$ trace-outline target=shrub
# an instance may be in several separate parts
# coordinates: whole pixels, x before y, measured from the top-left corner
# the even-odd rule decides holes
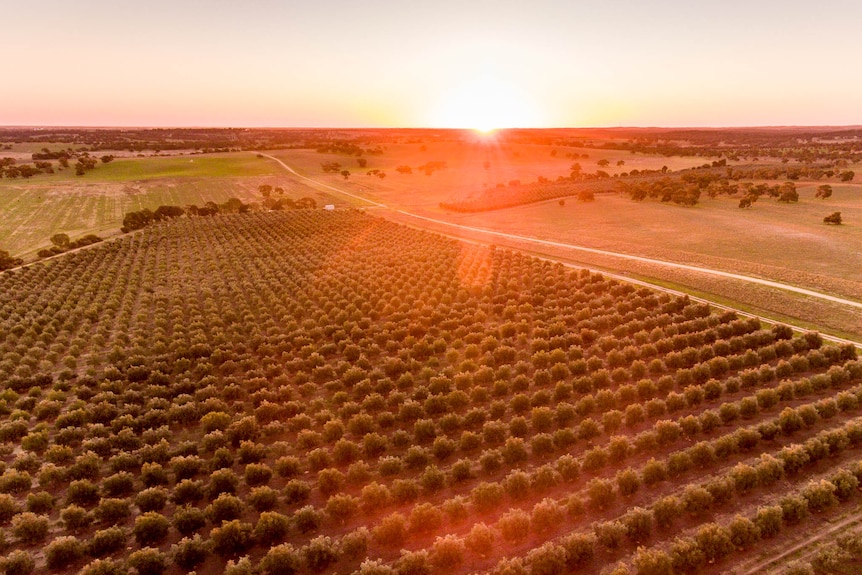
[[[173,487],[171,498],[174,503],[179,506],[198,502],[203,498],[204,494],[203,484],[199,481],[195,480],[186,479],[181,481]]]
[[[128,565],[136,570],[139,575],[162,575],[167,569],[168,564],[167,557],[157,549],[146,547],[131,553],[127,561]]]
[[[96,520],[104,524],[116,524],[124,521],[129,518],[131,514],[130,503],[128,499],[108,498],[101,501],[99,505],[94,511],[94,515]]]
[[[120,497],[131,494],[134,490],[134,477],[129,473],[124,471],[106,478],[102,482],[102,488],[105,494],[110,497]]]
[[[321,517],[319,512],[313,507],[309,505],[296,511],[293,516],[293,522],[297,529],[301,533],[309,533],[318,529],[321,523]]]
[[[50,569],[55,570],[65,568],[81,560],[84,556],[84,546],[77,537],[71,536],[63,536],[55,538],[45,549],[46,566]]]
[[[301,563],[298,554],[290,544],[286,543],[270,548],[258,565],[261,575],[292,575],[300,570]]]
[[[347,560],[352,561],[366,556],[370,536],[368,531],[365,527],[361,527],[346,534],[341,538],[340,545],[340,553]]]
[[[317,536],[301,549],[301,553],[304,564],[311,572],[321,572],[338,560],[339,552],[337,544],[328,536]]]
[[[106,529],[97,531],[93,534],[92,538],[87,542],[86,549],[87,554],[93,557],[102,557],[113,553],[125,547],[127,540],[127,533],[122,527],[111,527]]]
[[[626,534],[626,527],[619,521],[607,521],[599,523],[594,523],[593,528],[597,541],[609,549],[617,549],[624,541]]]
[[[591,561],[594,556],[596,544],[596,540],[594,536],[589,534],[571,534],[562,539],[561,544],[566,552],[567,564],[568,570],[574,570],[582,566]]]
[[[247,499],[248,503],[258,512],[269,511],[275,508],[278,504],[278,492],[267,486],[253,488],[250,492]]]
[[[694,485],[688,485],[684,490],[682,496],[682,504],[685,511],[691,515],[695,516],[703,514],[711,508],[713,504],[713,495],[706,489],[702,487]]]
[[[234,494],[238,488],[239,480],[235,473],[229,469],[220,469],[215,471],[211,474],[209,483],[207,487],[207,497],[211,500],[213,500],[223,493]]]
[[[410,480],[398,479],[392,482],[391,493],[394,501],[399,504],[407,503],[416,500],[419,496],[419,488],[415,480]],[[426,483],[426,476],[428,473],[426,469],[426,474],[424,474],[422,480],[424,485]],[[428,469],[432,469],[431,465]]]
[[[270,546],[285,538],[289,530],[290,523],[289,518],[282,514],[276,512],[266,511],[261,514],[254,529],[254,534],[255,540],[266,546]]]
[[[467,518],[468,514],[466,500],[461,496],[456,496],[443,502],[442,509],[447,518],[450,523],[455,524]]]
[[[789,495],[781,499],[779,503],[783,520],[786,524],[791,525],[798,523],[807,517],[809,511],[808,506],[808,501],[804,497],[795,495]]]
[[[494,547],[494,535],[493,530],[483,523],[476,523],[471,529],[465,539],[466,548],[475,554],[481,557],[487,557],[492,551]]]
[[[654,516],[653,512],[639,507],[635,507],[627,512],[621,519],[626,531],[626,536],[635,543],[638,544],[649,538],[653,528],[654,520]]]
[[[28,494],[26,501],[27,510],[39,514],[48,514],[53,510],[55,502],[54,496],[45,491],[40,491],[42,492]]]
[[[0,567],[3,567],[5,575],[28,575],[34,571],[36,563],[30,553],[22,550],[14,550],[4,559],[0,560]]]
[[[651,549],[639,548],[634,558],[633,563],[638,575],[673,575],[674,571],[673,565],[671,557],[665,551],[658,549]]]
[[[740,549],[744,549],[757,543],[760,538],[760,530],[754,522],[746,517],[736,515],[728,526],[730,535],[730,539],[734,546]]]
[[[72,532],[84,529],[90,525],[92,519],[89,513],[81,507],[76,505],[70,505],[61,511],[60,516],[62,522],[67,530]]]
[[[696,573],[702,566],[705,562],[705,556],[698,543],[693,539],[688,538],[684,539],[677,538],[671,545],[670,550],[671,562],[675,573]]]
[[[247,485],[253,487],[267,484],[270,480],[272,476],[272,471],[267,465],[259,463],[251,463],[246,466],[245,473],[245,480]]]
[[[728,555],[733,551],[735,547],[731,540],[729,530],[721,525],[713,524],[708,524],[701,527],[698,531],[696,536],[696,540],[707,561],[711,563]]]
[[[0,493],[0,524],[7,522],[20,511],[20,509],[14,497],[5,493]]]
[[[333,468],[330,468],[319,471],[317,479],[318,488],[322,495],[328,497],[340,491],[344,484],[344,475],[338,470]]]
[[[498,506],[502,501],[504,493],[504,489],[500,484],[496,483],[482,482],[472,490],[470,495],[473,505],[481,512],[486,512],[491,510]]]
[[[762,507],[758,507],[755,517],[754,522],[762,538],[770,538],[776,536],[780,531],[782,527],[783,510],[781,506],[775,505],[776,506]]]
[[[253,539],[253,526],[249,523],[238,521],[237,519],[222,523],[219,527],[214,527],[210,534],[210,540],[212,544],[214,552],[223,557],[236,556],[246,551],[251,546]]]
[[[23,544],[28,545],[40,543],[47,537],[49,526],[49,521],[47,517],[30,512],[23,512],[13,518],[11,528],[13,535]]]
[[[96,559],[82,568],[79,574],[82,575],[126,575],[127,571],[125,567],[121,562],[108,559]]]
[[[376,526],[372,532],[374,540],[380,544],[395,547],[400,546],[406,538],[408,530],[408,525],[404,516],[397,512],[391,514],[386,517]]]
[[[152,546],[161,542],[167,535],[170,527],[170,523],[167,518],[160,514],[155,512],[147,512],[140,515],[136,518],[132,532],[137,542],[142,546]]]
[[[287,504],[292,505],[304,502],[308,499],[311,489],[308,483],[304,481],[296,479],[292,479],[285,485],[284,492],[285,500]]]
[[[621,495],[625,496],[629,496],[635,493],[640,488],[640,478],[638,474],[630,468],[619,471],[616,475],[616,481],[618,489]]]
[[[836,490],[836,486],[831,482],[823,479],[819,481],[812,481],[803,489],[802,494],[806,501],[810,510],[816,512],[823,510],[838,503],[838,499],[835,494]]]
[[[343,524],[358,511],[359,505],[358,499],[352,495],[344,494],[336,494],[329,498],[325,507],[326,512],[329,517],[339,524]]]
[[[276,459],[274,467],[277,474],[281,477],[289,479],[298,475],[301,471],[301,465],[299,461],[296,457],[288,456],[283,456]]]
[[[66,498],[67,503],[79,505],[85,507],[96,504],[100,499],[99,491],[98,487],[89,480],[81,479],[72,481],[67,489]]]
[[[440,528],[443,522],[443,513],[438,507],[428,503],[422,503],[415,506],[410,514],[408,531],[411,533],[423,533],[432,532]]]
[[[551,499],[545,499],[535,505],[532,510],[530,520],[531,529],[535,532],[540,534],[549,532],[558,526],[563,519],[564,511],[558,503]]]
[[[141,491],[135,498],[135,503],[142,512],[157,511],[161,511],[167,503],[168,499],[168,493],[166,489],[162,487],[151,487]]]
[[[206,517],[204,511],[198,508],[189,506],[185,506],[176,509],[172,517],[172,524],[182,535],[187,536],[202,528],[206,523]]]
[[[465,549],[465,545],[462,540],[453,535],[436,538],[429,555],[429,560],[432,566],[441,571],[446,570],[453,570],[460,566],[463,561]]]
[[[207,507],[206,512],[213,524],[218,525],[225,521],[239,518],[242,514],[244,510],[244,505],[242,501],[235,496],[224,493],[220,495]]]
[[[531,575],[561,575],[567,572],[566,565],[567,554],[565,548],[560,545],[551,543],[547,543],[539,547],[533,549],[526,555],[526,564],[529,565]]]
[[[679,517],[683,509],[683,504],[676,496],[666,496],[656,502],[653,506],[653,513],[656,524],[662,528],[669,528],[677,517]]]
[[[172,547],[172,552],[173,562],[183,569],[191,571],[203,563],[206,559],[210,552],[210,545],[201,538],[200,535],[196,535],[192,538],[185,537]]]

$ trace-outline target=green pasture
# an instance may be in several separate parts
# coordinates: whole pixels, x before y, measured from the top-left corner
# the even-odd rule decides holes
[[[0,179],[0,248],[18,256],[30,258],[41,248],[50,246],[50,236],[61,231],[74,238],[90,233],[109,235],[118,231],[125,213],[146,208],[154,209],[160,205],[202,205],[209,201],[221,203],[232,197],[248,202],[259,201],[258,186],[264,183],[283,186],[290,196],[291,184],[286,178],[287,174],[275,163],[246,152],[230,154],[135,158],[121,158],[107,164],[99,163],[96,168],[82,176],[76,176],[71,168],[47,175],[38,175],[28,179]]]

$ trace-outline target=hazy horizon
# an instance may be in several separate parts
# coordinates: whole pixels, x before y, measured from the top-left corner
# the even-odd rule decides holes
[[[860,124],[856,103],[862,99],[862,79],[847,68],[855,52],[855,23],[862,20],[862,5],[844,0],[830,3],[829,15],[819,16],[807,2],[729,1],[716,8],[679,1],[614,1],[593,3],[553,0],[490,2],[421,1],[407,3],[379,0],[358,4],[336,0],[298,4],[262,0],[246,3],[153,0],[142,10],[138,5],[91,0],[70,4],[49,0],[36,11],[17,3],[6,8],[8,27],[0,43],[8,52],[22,55],[7,62],[6,77],[11,78],[0,95],[0,125],[11,126],[384,128],[389,127],[467,128],[844,126]]]

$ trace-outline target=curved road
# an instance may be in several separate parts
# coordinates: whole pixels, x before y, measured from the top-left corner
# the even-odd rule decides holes
[[[862,309],[862,302],[839,297],[780,282],[708,268],[678,263],[560,242],[519,235],[459,224],[419,215],[402,210],[390,208],[386,205],[321,182],[300,174],[281,160],[268,154],[261,154],[276,162],[293,175],[312,184],[367,203],[376,207],[390,209],[395,213],[431,223],[507,239],[619,258],[644,263],[659,265],[667,268],[678,269],[747,282],[783,290],[860,309]],[[824,335],[825,338],[842,343],[851,343],[862,348],[860,343],[840,338]],[[633,281],[623,276],[616,276],[627,281]],[[654,288],[658,286],[638,281]],[[708,303],[716,305],[713,301]]]

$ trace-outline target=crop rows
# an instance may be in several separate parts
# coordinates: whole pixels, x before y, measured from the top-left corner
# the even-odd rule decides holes
[[[694,572],[806,518],[802,506],[818,514],[853,504],[862,471],[858,463],[862,432],[862,368],[852,347],[826,346],[815,332],[794,338],[786,327],[762,328],[758,321],[710,311],[709,307],[506,251],[460,243],[355,212],[303,211],[176,219],[99,246],[0,276],[0,536],[6,573],[42,571],[97,573],[227,572],[232,573],[350,572],[377,573],[479,572],[530,573],[597,572],[619,561],[618,573]]]

